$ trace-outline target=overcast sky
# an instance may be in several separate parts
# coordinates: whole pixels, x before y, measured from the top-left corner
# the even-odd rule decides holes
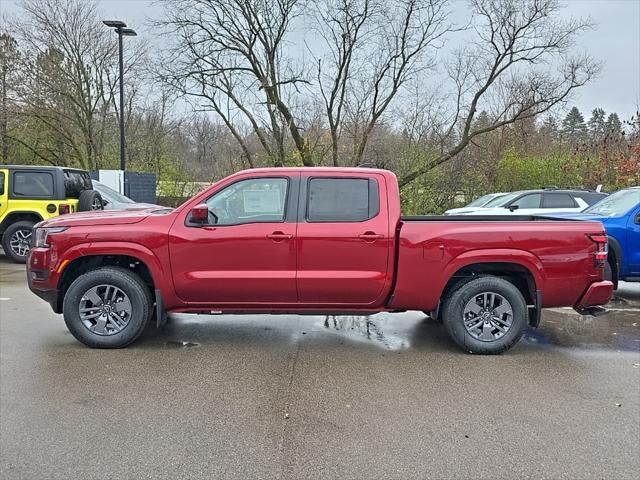
[[[574,102],[587,118],[594,107],[602,107],[608,112],[614,111],[619,113],[623,119],[631,116],[640,105],[640,0],[565,0],[565,12],[567,16],[582,17],[590,16],[598,25],[596,29],[583,35],[581,46],[592,55],[604,63],[604,67],[600,77],[579,91]],[[149,18],[159,18],[162,13],[162,6],[151,0],[98,0],[105,18],[123,20],[131,27],[135,28],[141,36],[151,39],[153,33],[146,24]],[[19,0],[0,0],[0,8],[9,15],[19,14]],[[457,0],[456,5],[456,15],[464,11],[465,0]]]

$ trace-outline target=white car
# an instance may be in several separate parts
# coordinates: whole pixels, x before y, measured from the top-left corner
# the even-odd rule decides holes
[[[484,205],[486,206],[466,210],[456,215],[542,215],[553,212],[579,212],[596,203],[607,195],[606,194],[590,190],[558,189],[543,189],[539,190],[521,191],[506,194]]]
[[[104,184],[98,181],[94,180],[92,182],[94,189],[98,191],[102,197],[105,210],[124,210],[148,208],[154,207],[165,208],[152,204],[135,202],[135,201],[123,195]]]
[[[474,211],[478,208],[485,207],[490,204],[497,204],[493,202],[495,202],[500,198],[507,194],[505,193],[491,193],[478,198],[467,205],[465,207],[450,209],[444,212],[444,215],[457,215],[465,213],[468,211]]]

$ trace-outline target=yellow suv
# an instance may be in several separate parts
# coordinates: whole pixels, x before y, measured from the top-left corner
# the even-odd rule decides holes
[[[0,166],[0,227],[1,243],[6,255],[15,262],[24,263],[28,253],[33,226],[40,221],[62,214],[82,211],[103,209],[103,202],[99,193],[94,190],[90,176],[86,171],[62,167],[34,166]]]

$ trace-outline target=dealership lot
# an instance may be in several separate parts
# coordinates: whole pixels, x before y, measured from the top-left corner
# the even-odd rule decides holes
[[[367,317],[275,316],[172,316],[163,331],[148,330],[139,342],[124,350],[90,350],[70,336],[61,317],[52,313],[49,306],[27,290],[24,267],[0,258],[0,477],[8,479],[59,478],[513,478],[636,478],[640,460],[640,287],[624,283],[609,315],[597,318],[581,317],[566,308],[545,312],[541,329],[527,332],[519,345],[503,356],[473,356],[460,353],[442,329],[418,312]]]

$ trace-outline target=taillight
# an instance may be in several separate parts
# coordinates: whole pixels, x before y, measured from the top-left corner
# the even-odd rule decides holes
[[[69,204],[60,204],[58,208],[59,214],[61,215],[70,213],[71,209]]]
[[[605,266],[607,260],[608,250],[607,238],[606,235],[600,234],[592,234],[587,236],[596,244],[596,252],[594,253],[595,265],[596,267],[601,268]]]

